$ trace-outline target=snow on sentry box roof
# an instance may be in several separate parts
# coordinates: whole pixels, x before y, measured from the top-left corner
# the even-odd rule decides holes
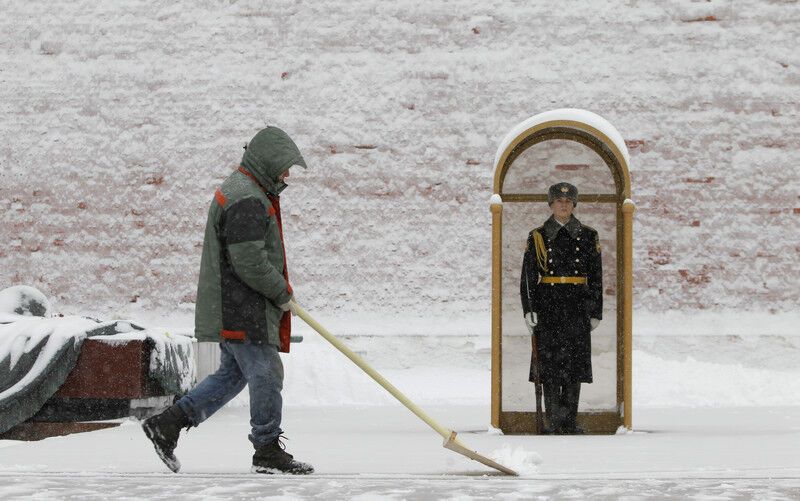
[[[540,124],[553,121],[571,121],[580,122],[592,127],[602,133],[610,139],[622,154],[627,165],[630,166],[629,153],[622,136],[612,124],[602,117],[592,112],[586,110],[570,108],[564,108],[544,112],[533,116],[516,125],[502,140],[497,150],[494,163],[496,170],[501,156],[510,143],[525,130]]]

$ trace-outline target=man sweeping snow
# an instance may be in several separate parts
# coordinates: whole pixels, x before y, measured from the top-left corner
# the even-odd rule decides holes
[[[220,368],[165,411],[143,422],[144,432],[153,443],[158,455],[172,471],[177,472],[181,466],[174,454],[181,429],[199,425],[233,398],[247,385],[250,393],[251,432],[249,438],[255,448],[251,471],[258,473],[279,473],[307,474],[313,472],[313,466],[295,460],[284,449],[281,438],[283,368],[278,351],[289,352],[292,289],[288,281],[279,198],[292,166],[307,166],[296,145],[285,132],[275,127],[268,127],[257,133],[247,146],[239,169],[230,175],[216,192],[209,211],[205,234],[196,304],[195,331],[197,340],[221,342]]]

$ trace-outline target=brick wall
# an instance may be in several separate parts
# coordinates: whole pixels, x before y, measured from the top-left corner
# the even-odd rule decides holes
[[[490,221],[488,206],[495,146],[510,128],[532,114],[559,107],[580,107],[599,113],[617,126],[631,149],[633,197],[638,207],[635,221],[636,307],[649,311],[711,309],[790,311],[797,308],[800,205],[799,169],[800,7],[796,2],[581,2],[560,5],[532,2],[320,2],[5,2],[0,28],[0,286],[25,283],[40,288],[65,308],[94,310],[133,301],[158,309],[193,302],[203,225],[214,188],[237,165],[244,143],[267,122],[284,127],[296,139],[312,168],[293,175],[283,202],[290,267],[298,297],[313,309],[455,314],[489,309]]]

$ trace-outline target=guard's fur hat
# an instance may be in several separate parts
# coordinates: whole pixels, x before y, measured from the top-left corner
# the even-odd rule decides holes
[[[574,185],[565,182],[561,182],[550,186],[548,194],[548,205],[552,205],[553,202],[559,198],[566,198],[572,201],[574,206],[577,206],[578,196],[578,190]]]

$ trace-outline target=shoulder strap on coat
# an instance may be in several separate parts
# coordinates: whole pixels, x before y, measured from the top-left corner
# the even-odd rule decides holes
[[[532,233],[533,235],[534,245],[536,253],[537,263],[540,269],[546,272],[548,271],[547,266],[547,249],[542,236],[538,230],[534,230]]]

